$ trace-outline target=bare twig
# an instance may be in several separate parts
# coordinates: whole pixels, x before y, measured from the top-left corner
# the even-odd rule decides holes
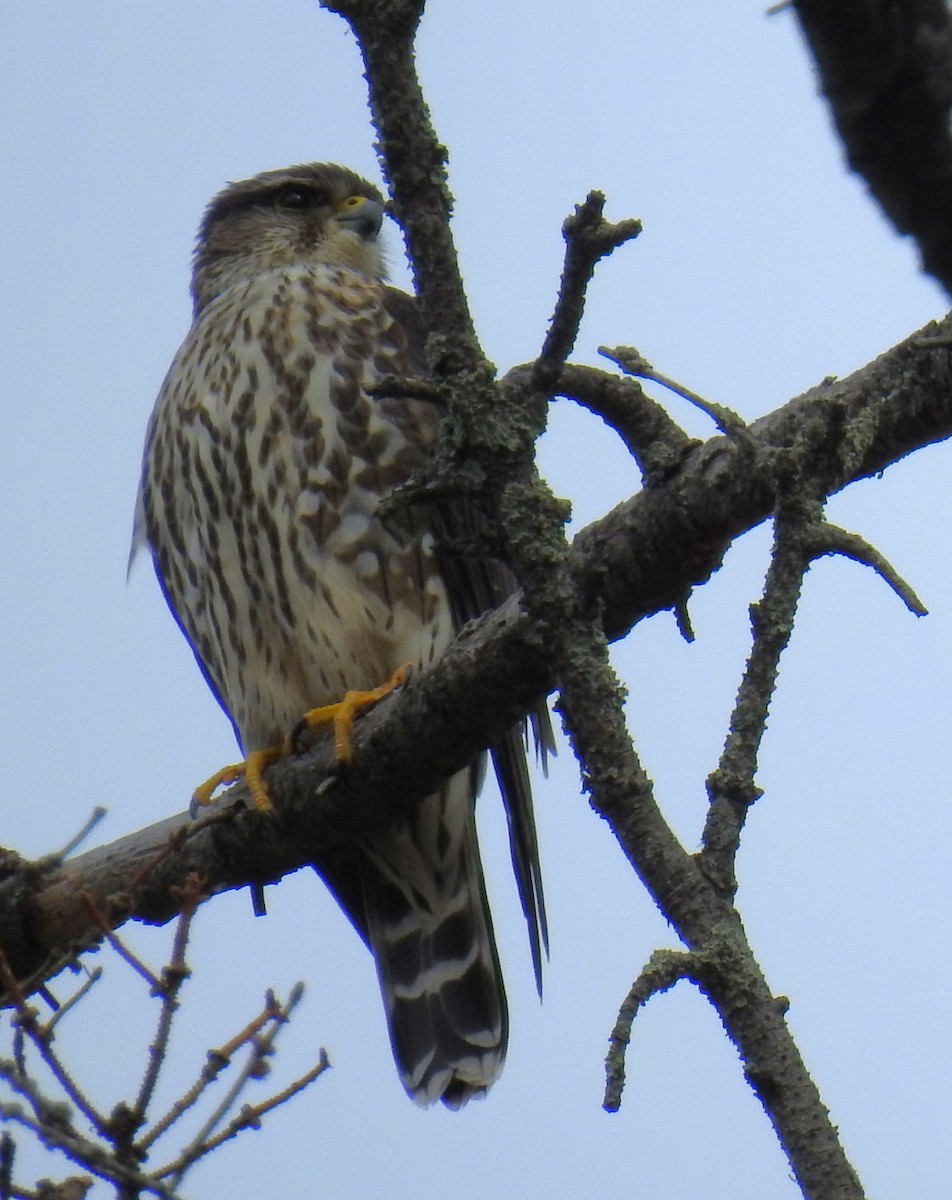
[[[277,1006],[271,996],[267,1006],[269,1027],[248,1036],[248,1029],[242,1032],[240,1044],[244,1043],[249,1046],[249,1055],[237,1078],[222,1100],[176,1160],[159,1171],[157,1178],[171,1178],[173,1186],[177,1188],[188,1169],[226,1138],[211,1136],[220,1123],[234,1107],[249,1081],[265,1073],[267,1059],[272,1053],[278,1033],[302,998],[304,990],[303,984],[299,982],[293,987],[287,1005]],[[252,1123],[240,1122],[227,1136],[229,1137]]]
[[[646,483],[651,486],[671,475],[700,443],[686,434],[658,403],[646,394],[636,380],[611,374],[592,367],[567,363],[563,365],[555,390],[556,394],[572,399],[599,416],[616,431],[641,468]]]
[[[795,492],[780,502],[775,520],[775,543],[761,601],[750,609],[754,635],[751,653],[738,693],[721,761],[706,783],[710,802],[702,843],[701,860],[706,874],[725,895],[732,896],[736,889],[734,861],[747,811],[761,793],[755,782],[759,749],[766,727],[768,709],[776,683],[780,658],[792,633],[803,577],[811,562],[826,555],[843,555],[874,569],[915,615],[924,616],[927,611],[911,587],[876,549],[863,538],[825,521],[820,501],[807,499]]]
[[[73,1162],[100,1178],[120,1187],[130,1186],[157,1196],[164,1200],[176,1200],[175,1193],[160,1181],[152,1178],[130,1165],[118,1162],[108,1149],[78,1134],[68,1122],[56,1116],[55,1112],[47,1111],[48,1103],[37,1097],[34,1104],[39,1110],[38,1116],[31,1116],[18,1105],[0,1101],[0,1120],[16,1125],[32,1134],[47,1147],[61,1151]]]
[[[709,807],[703,835],[700,862],[705,873],[721,894],[732,899],[737,887],[734,862],[747,812],[762,793],[755,783],[759,749],[766,729],[768,709],[776,684],[779,661],[792,633],[803,577],[811,559],[805,545],[809,530],[823,518],[820,504],[793,499],[781,505],[775,520],[775,540],[761,601],[750,608],[753,637],[751,653],[737,695],[720,764],[707,780]]]
[[[82,1200],[93,1185],[93,1180],[87,1176],[72,1176],[56,1183],[46,1180],[39,1181],[36,1192],[30,1195],[29,1200]]]
[[[7,1130],[0,1133],[0,1200],[10,1200],[16,1148],[14,1140]]]
[[[87,972],[86,977],[70,998],[61,1004],[46,1023],[47,1030],[51,1032],[63,1019],[88,993],[102,977],[103,973],[102,967],[97,967]]]
[[[0,947],[0,981],[6,994],[14,999],[16,1028],[33,1046],[68,1098],[99,1133],[103,1134],[106,1128],[106,1119],[92,1103],[76,1083],[52,1047],[53,1037],[50,1028],[43,1026],[37,1019],[37,1012],[32,1006],[28,1005],[11,973],[4,953]],[[19,1084],[25,1085],[28,1079],[25,1059],[21,1048],[16,1055],[16,1066],[17,1080],[9,1080],[19,1091]],[[23,1094],[30,1098],[35,1094],[28,1089]]]
[[[26,1039],[34,1046],[69,1102],[50,1098],[28,1071],[22,1048],[14,1060],[0,1059],[0,1079],[30,1106],[0,1101],[0,1120],[35,1135],[48,1148],[60,1150],[73,1162],[114,1185],[121,1196],[150,1195],[173,1200],[182,1175],[194,1163],[246,1128],[258,1128],[262,1117],[297,1094],[328,1068],[328,1057],[322,1049],[319,1063],[286,1087],[257,1104],[236,1110],[238,1098],[249,1081],[266,1075],[278,1029],[284,1026],[303,995],[303,985],[296,984],[286,1005],[279,1004],[269,990],[263,1011],[209,1057],[199,1079],[159,1121],[137,1138],[168,1054],[169,1035],[181,984],[190,972],[185,959],[190,921],[204,893],[203,880],[190,875],[176,891],[175,900],[182,908],[168,963],[162,972],[158,990],[151,983],[158,977],[127,952],[120,957],[163,999],[157,1029],[149,1048],[149,1062],[133,1104],[117,1103],[107,1121],[86,1099],[50,1046],[50,1027],[40,1026],[0,952],[0,982],[14,1002],[14,1041]],[[243,1046],[248,1049],[247,1059],[233,1087],[170,1167],[157,1174],[146,1171],[143,1165],[154,1143],[191,1107]],[[82,1196],[86,1182],[76,1177],[56,1183],[41,1180],[36,1191],[22,1191],[12,1183],[13,1139],[0,1143],[0,1199]],[[100,1140],[84,1135],[73,1122],[74,1107],[88,1122]],[[91,976],[67,1006],[72,1009],[90,991]],[[227,1121],[219,1134],[213,1131]]]
[[[807,546],[811,560],[828,555],[839,555],[870,567],[883,579],[902,601],[912,614],[920,617],[928,615],[928,611],[912,588],[878,550],[860,536],[824,521],[812,527],[809,532]]]
[[[367,389],[369,395],[390,398],[420,399],[437,406],[445,406],[445,394],[442,388],[430,379],[404,376],[385,375]]]
[[[654,951],[634,982],[621,1006],[610,1040],[606,1061],[606,1086],[602,1107],[609,1112],[618,1112],[624,1087],[627,1049],[631,1039],[631,1029],[637,1013],[653,996],[668,990],[683,978],[693,978],[691,967],[695,956],[689,953],[664,949]]]
[[[269,990],[263,1010],[246,1026],[223,1046],[208,1052],[207,1059],[196,1081],[172,1105],[166,1114],[153,1123],[150,1129],[137,1140],[136,1146],[141,1153],[147,1150],[177,1121],[197,1102],[207,1089],[231,1063],[232,1055],[242,1046],[252,1041],[270,1022],[281,1017],[282,1010]]]
[[[154,994],[161,994],[162,982],[147,965],[138,958],[113,931],[109,917],[98,905],[93,897],[88,892],[80,892],[79,900],[93,922],[98,928],[103,938],[126,963],[147,982]]]
[[[201,882],[194,876],[189,876],[177,899],[185,904],[176,926],[172,952],[169,962],[162,972],[162,980],[158,993],[162,1000],[155,1037],[149,1047],[149,1061],[136,1098],[132,1107],[124,1136],[129,1140],[143,1122],[167,1054],[173,1019],[178,1006],[178,993],[190,973],[184,958],[192,920],[197,905],[202,896]]]
[[[598,262],[641,232],[641,223],[633,218],[612,224],[603,217],[605,196],[593,190],[565,221],[562,230],[566,245],[564,264],[557,300],[548,331],[534,369],[534,385],[544,390],[552,390],[561,367],[573,349],[584,310],[586,291]]]
[[[85,824],[66,844],[55,856],[60,860],[68,858],[88,837],[107,814],[107,809],[101,806],[96,806],[93,810]]]
[[[195,1163],[247,1128],[256,1129],[260,1127],[261,1118],[275,1108],[287,1102],[320,1077],[331,1066],[325,1050],[321,1049],[317,1064],[278,1093],[256,1105],[244,1105],[237,1116],[218,1134],[181,1156],[159,1172],[158,1177],[170,1176],[177,1180]]]
[[[613,362],[629,375],[654,381],[683,398],[710,417],[719,430],[743,448],[755,449],[757,444],[750,433],[746,424],[738,414],[728,407],[706,400],[696,393],[657,371],[639,351],[632,347],[622,346],[611,348],[601,346],[598,352]]]

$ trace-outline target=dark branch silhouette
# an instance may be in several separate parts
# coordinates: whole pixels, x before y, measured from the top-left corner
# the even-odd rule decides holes
[[[949,122],[952,109],[952,22],[944,0],[837,0],[797,0],[793,5],[816,63],[822,88],[851,168],[865,179],[878,203],[899,232],[915,237],[924,267],[952,295],[952,135]]]

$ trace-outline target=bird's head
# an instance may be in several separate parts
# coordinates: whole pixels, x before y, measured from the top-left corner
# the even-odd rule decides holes
[[[348,169],[332,164],[306,164],[260,174],[229,186],[215,196],[207,208],[198,234],[193,267],[192,290],[196,313],[229,286],[263,272],[299,264],[320,263],[348,267],[380,281],[386,273],[377,238],[383,218],[383,199],[378,189]]]

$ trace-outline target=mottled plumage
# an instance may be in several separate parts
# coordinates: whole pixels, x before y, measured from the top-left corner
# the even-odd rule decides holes
[[[370,394],[380,377],[424,372],[414,301],[382,284],[383,268],[376,240],[382,213],[378,191],[343,167],[313,164],[267,173],[227,188],[210,203],[200,230],[193,270],[194,321],[160,392],[147,434],[134,543],[148,542],[164,593],[246,755],[280,743],[308,709],[340,700],[346,690],[375,688],[407,660],[424,669],[441,655],[461,623],[500,602],[511,588],[504,570],[492,562],[449,554],[433,534],[472,535],[472,514],[463,508],[378,517],[378,502],[422,464],[436,441],[438,416],[429,403]],[[506,1008],[475,835],[476,766],[449,779],[403,826],[368,838],[348,854],[317,865],[375,956],[398,1069],[408,1092],[422,1104],[441,1099],[452,1108],[485,1091],[501,1071],[506,1045]],[[529,926],[537,978],[545,929],[523,738],[516,728],[492,750],[507,806],[518,883]]]

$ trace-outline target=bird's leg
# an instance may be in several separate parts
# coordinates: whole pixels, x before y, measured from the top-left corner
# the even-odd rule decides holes
[[[348,691],[340,702],[315,708],[306,712],[291,736],[291,742],[296,744],[304,731],[333,723],[335,752],[337,762],[350,763],[354,757],[350,737],[355,718],[362,710],[373,705],[405,682],[414,666],[408,662],[399,667],[387,681],[376,688],[366,691]]]
[[[386,682],[369,691],[348,691],[339,702],[312,709],[305,714],[289,738],[279,745],[249,753],[245,761],[221,768],[193,792],[192,809],[210,804],[214,794],[220,786],[231,784],[244,777],[256,810],[264,813],[273,808],[261,773],[270,765],[293,752],[305,730],[319,727],[325,724],[333,724],[334,732],[335,756],[339,762],[348,763],[354,759],[350,736],[356,716],[364,709],[370,707],[405,682],[412,669],[412,662],[400,666]]]
[[[252,751],[244,762],[229,765],[222,768],[197,788],[193,792],[192,804],[193,808],[210,804],[213,796],[218,787],[235,782],[243,776],[250,791],[255,809],[263,812],[270,811],[272,807],[262,776],[263,769],[290,753],[290,743],[286,742],[264,750]]]

